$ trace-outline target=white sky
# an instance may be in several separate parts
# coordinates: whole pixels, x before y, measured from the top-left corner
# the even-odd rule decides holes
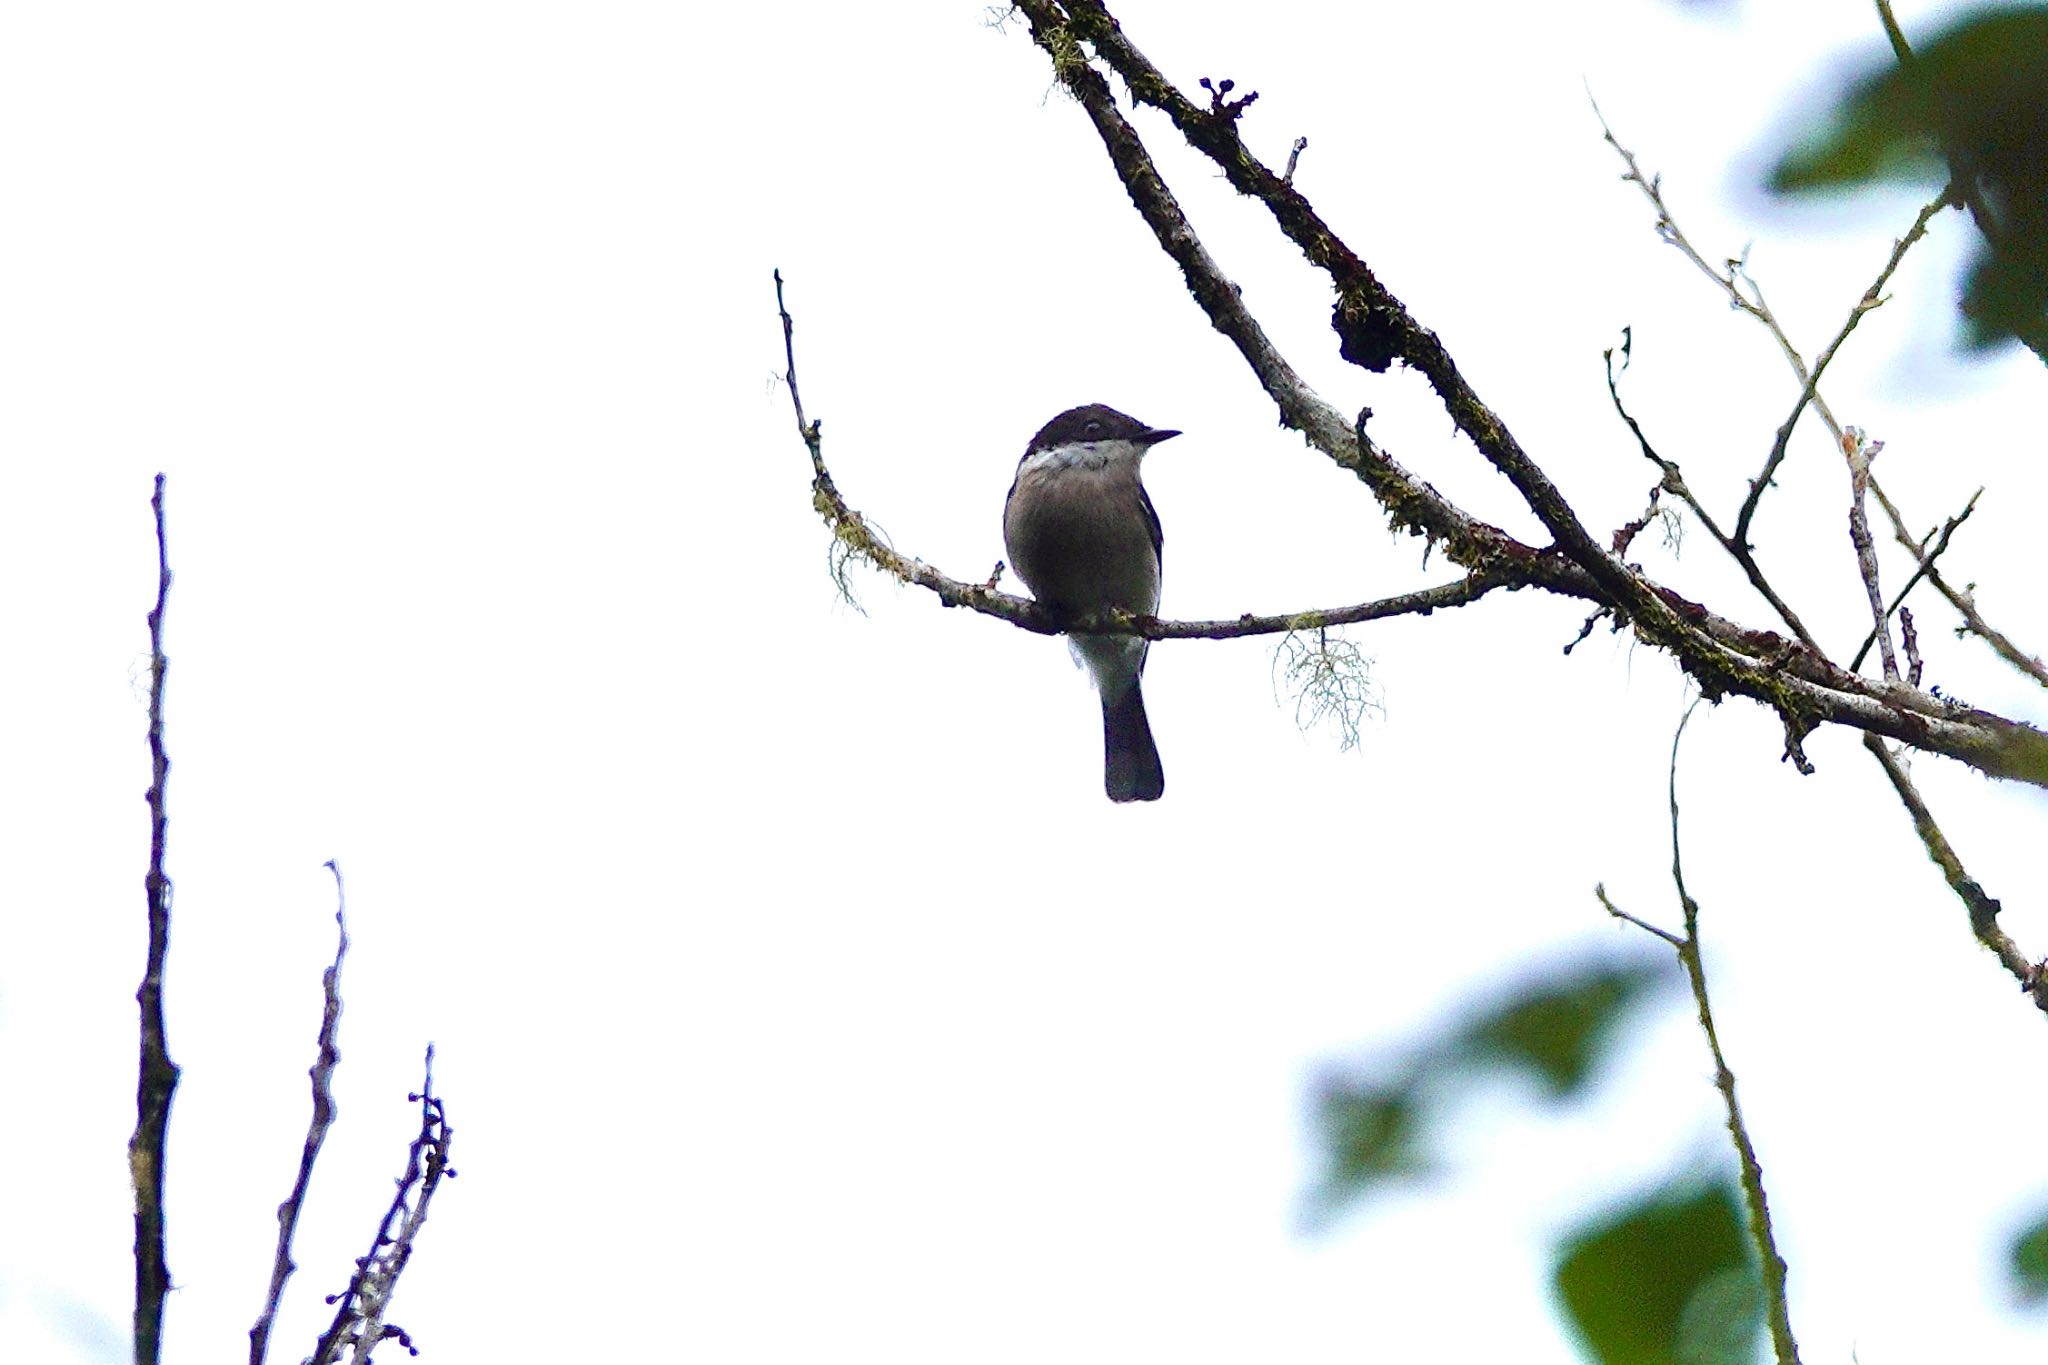
[[[1499,1091],[1463,1114],[1454,1179],[1305,1237],[1305,1091],[1320,1062],[1394,1045],[1570,952],[1635,948],[1590,892],[1670,923],[1663,757],[1684,691],[1667,660],[1603,632],[1563,659],[1584,611],[1528,592],[1359,631],[1386,708],[1350,754],[1275,703],[1269,641],[1160,645],[1146,683],[1170,793],[1140,809],[1103,801],[1095,702],[1057,644],[863,579],[864,617],[836,604],[784,393],[769,270],[788,275],[806,397],[843,490],[906,550],[970,579],[1001,557],[999,504],[1026,437],[1059,408],[1099,400],[1185,432],[1147,471],[1168,536],[1166,610],[1199,617],[1345,603],[1437,581],[1356,484],[1281,430],[1236,355],[1204,324],[1021,28],[992,32],[979,5],[369,5],[326,10],[256,5],[14,7],[0,41],[0,579],[0,764],[0,1076],[15,1104],[0,1146],[0,1359],[60,1363],[126,1358],[134,987],[142,958],[144,614],[153,590],[149,476],[167,470],[177,582],[171,612],[174,1127],[169,1361],[242,1354],[301,1130],[338,857],[351,893],[341,1105],[273,1358],[298,1359],[390,1190],[424,1041],[437,1041],[458,1159],[393,1313],[433,1359],[1564,1361],[1545,1249],[1590,1208],[1716,1150],[1718,1112],[1699,1038],[1670,1010],[1591,1109],[1555,1115]],[[1769,342],[1658,242],[1587,111],[1585,81],[1710,255],[1741,250],[1810,354],[1868,282],[1917,198],[1785,210],[1753,193],[1763,148],[1844,54],[1880,50],[1868,5],[1259,6],[1125,0],[1126,30],[1177,81],[1228,76],[1262,93],[1246,134],[1270,158],[1306,133],[1299,183],[1424,321],[1598,528],[1638,512],[1652,473],[1607,407],[1599,354],[1633,324],[1632,409],[1713,506],[1732,510],[1795,392]],[[1696,717],[1682,774],[1686,844],[1728,1045],[1768,1170],[1807,1360],[2038,1359],[2048,1324],[2009,1314],[1998,1275],[2006,1235],[2041,1200],[2047,1028],[1981,950],[1853,736],[1814,736],[1815,777],[1792,773],[1769,715],[1735,701]],[[1829,375],[1835,410],[1888,442],[1878,472],[1923,526],[1990,486],[1953,559],[1994,620],[2043,647],[2039,364],[1958,359],[1946,342],[1964,224],[1944,218]],[[1295,363],[1428,480],[1513,527],[1529,524],[1414,376],[1369,377],[1336,360],[1325,283],[1150,115],[1138,119],[1213,250]],[[1758,525],[1766,566],[1830,645],[1860,639],[1840,466],[1810,427]],[[2048,800],[1924,758],[1915,774],[2022,945],[2048,952],[2037,848]],[[2012,715],[2048,706],[1922,603],[1930,681]],[[1675,564],[1648,533],[1637,545],[1665,581],[1769,624],[1697,533]],[[1900,5],[1916,34],[1944,7]]]

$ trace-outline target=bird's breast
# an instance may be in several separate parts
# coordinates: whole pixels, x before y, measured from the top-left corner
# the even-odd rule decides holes
[[[1027,461],[1019,472],[1005,511],[1005,539],[1011,565],[1041,603],[1061,612],[1084,613],[1111,606],[1146,614],[1157,612],[1160,588],[1160,565],[1135,461],[1100,463]]]

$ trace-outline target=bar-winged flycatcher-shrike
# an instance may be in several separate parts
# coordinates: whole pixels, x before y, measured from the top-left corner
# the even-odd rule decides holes
[[[1057,617],[1078,618],[1112,606],[1140,615],[1155,615],[1160,601],[1163,537],[1160,522],[1139,478],[1146,451],[1180,432],[1153,428],[1108,406],[1093,404],[1064,411],[1041,428],[1027,446],[1005,504],[1004,531],[1009,562],[1040,604]],[[1070,642],[1099,690],[1104,722],[1106,792],[1114,802],[1157,800],[1163,794],[1163,771],[1144,708],[1140,684],[1150,642],[1131,635],[1073,635]]]

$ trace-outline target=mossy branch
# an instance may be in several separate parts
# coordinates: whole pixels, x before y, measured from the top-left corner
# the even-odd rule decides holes
[[[813,506],[835,537],[835,565],[861,561],[902,583],[926,588],[948,607],[966,607],[1039,634],[1079,633],[1136,635],[1149,639],[1223,639],[1317,630],[1404,615],[1423,615],[1472,602],[1499,587],[1518,586],[1510,576],[1476,572],[1449,583],[1348,606],[1214,620],[1173,621],[1116,610],[1072,618],[1057,618],[1032,600],[998,591],[1002,566],[985,582],[975,583],[951,577],[917,558],[898,553],[861,513],[851,507],[838,490],[823,456],[821,423],[806,416],[796,375],[793,339],[794,324],[785,302],[783,277],[774,271],[778,310],[785,337],[785,384],[791,397],[800,436],[809,453],[813,469]]]
[[[1375,492],[1394,527],[1427,536],[1466,570],[1594,601],[1628,624],[1640,638],[1672,653],[1709,700],[1743,694],[1773,707],[1785,725],[1787,758],[1806,769],[1802,738],[1818,724],[1843,724],[1951,756],[1991,774],[2048,786],[2048,733],[1992,714],[1962,707],[1900,683],[1861,678],[1838,667],[1804,643],[1739,626],[1649,580],[1592,540],[1555,487],[1463,379],[1434,335],[1423,328],[1327,226],[1293,185],[1258,162],[1238,137],[1240,108],[1200,107],[1180,95],[1134,47],[1098,0],[1021,0],[1034,40],[1052,57],[1055,74],[1089,116],[1126,191],[1213,326],[1235,344],[1288,425]],[[1310,262],[1328,271],[1338,291],[1337,324],[1343,354],[1372,370],[1401,359],[1428,378],[1458,426],[1512,483],[1555,539],[1551,547],[1531,547],[1468,515],[1395,463],[1366,436],[1365,417],[1349,424],[1311,390],[1273,345],[1202,244],[1098,70],[1061,58],[1078,35],[1127,82],[1135,101],[1163,110],[1189,143],[1215,161],[1233,186],[1264,204]]]

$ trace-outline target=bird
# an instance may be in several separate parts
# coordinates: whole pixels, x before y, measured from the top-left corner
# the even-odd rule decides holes
[[[1161,523],[1139,477],[1144,454],[1181,432],[1153,427],[1099,402],[1071,408],[1050,420],[1032,437],[1020,461],[1004,509],[1004,540],[1009,562],[1038,603],[1058,618],[1073,620],[1114,606],[1139,615],[1155,615],[1160,601],[1163,540]],[[1072,648],[1093,679],[1103,711],[1106,793],[1111,802],[1153,801],[1164,793],[1163,769],[1146,714],[1140,684],[1150,642],[1136,635],[1072,635]]]

